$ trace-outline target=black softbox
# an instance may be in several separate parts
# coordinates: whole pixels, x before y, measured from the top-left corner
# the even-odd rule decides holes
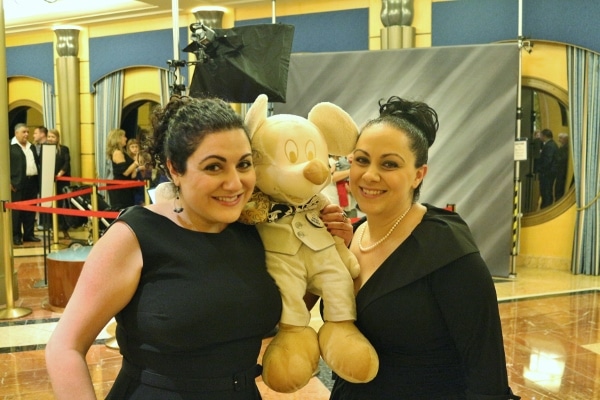
[[[294,25],[278,24],[263,24],[238,27],[227,29],[214,29],[215,37],[208,47],[204,50],[206,54],[206,59],[196,64],[189,91],[191,97],[216,96],[233,103],[252,103],[259,94],[266,94],[271,102],[285,102],[290,58],[294,29]],[[183,50],[192,52],[199,46],[193,43]]]

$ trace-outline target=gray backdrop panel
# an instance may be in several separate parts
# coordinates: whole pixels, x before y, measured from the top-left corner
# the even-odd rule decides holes
[[[338,105],[351,114],[359,126],[378,115],[378,100],[387,98],[393,95],[426,102],[438,112],[440,123],[437,139],[430,151],[429,171],[423,185],[420,200],[442,207],[449,203],[456,203],[457,211],[468,223],[492,274],[496,276],[508,276],[510,272],[510,254],[512,243],[513,188],[514,172],[513,154],[516,125],[517,90],[519,69],[518,49],[515,43],[477,46],[457,46],[415,49],[309,54],[292,54],[288,80],[287,103],[274,103],[274,114],[286,113],[305,116],[317,102],[328,101]]]

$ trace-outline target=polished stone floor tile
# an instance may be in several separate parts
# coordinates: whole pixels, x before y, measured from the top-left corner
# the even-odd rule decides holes
[[[567,271],[535,268],[521,266],[513,278],[496,280],[496,286],[503,331],[510,385],[524,400],[583,400],[600,399],[600,277],[574,275]],[[45,269],[43,256],[35,246],[21,246],[15,254],[14,262],[18,277],[19,298],[15,302],[15,307],[29,308],[31,313],[20,318],[0,321],[0,399],[21,399],[42,400],[54,398],[46,370],[43,350],[46,342],[61,314],[61,310],[48,305],[48,289],[44,284]],[[86,357],[98,399],[103,398],[109,391],[121,365],[121,356],[118,351],[103,344],[112,336],[110,323],[96,340]],[[323,363],[318,374],[304,389],[292,394],[282,394],[271,391],[258,377],[257,382],[264,400],[324,400],[329,398],[330,372]],[[318,330],[322,322],[316,306],[312,313],[310,326]],[[265,338],[261,355],[270,340]]]
[[[600,356],[589,348],[600,347],[600,338],[598,334],[598,319],[600,315],[600,292],[593,290],[568,294],[561,294],[500,303],[499,307],[502,319],[507,361],[513,390],[525,399],[554,399],[583,400],[600,398]]]

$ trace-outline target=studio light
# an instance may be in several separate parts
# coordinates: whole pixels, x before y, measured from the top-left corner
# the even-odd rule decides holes
[[[190,26],[192,41],[183,51],[194,53],[197,58],[197,62],[187,62],[196,66],[194,72],[189,93],[191,97],[203,97],[209,95],[220,97],[231,102],[252,103],[259,94],[266,94],[271,102],[285,102],[288,72],[294,31],[294,25],[278,24],[266,24],[242,26],[229,29],[212,29],[201,23],[195,23]]]
[[[189,52],[194,53],[198,61],[203,62],[207,61],[209,57],[206,52],[211,52],[216,36],[215,31],[201,23],[195,23],[190,25],[192,43],[190,43],[187,47],[182,50],[185,52]]]

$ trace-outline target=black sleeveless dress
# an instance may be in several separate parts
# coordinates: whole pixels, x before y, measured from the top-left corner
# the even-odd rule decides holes
[[[264,250],[260,237],[253,226],[234,223],[218,234],[196,232],[181,228],[170,220],[143,207],[136,206],[127,210],[118,218],[130,226],[139,241],[143,257],[143,267],[139,285],[130,303],[117,316],[117,338],[123,358],[123,366],[107,399],[142,399],[253,400],[261,398],[254,379],[260,372],[256,365],[263,337],[276,325],[281,313],[281,299],[276,285],[266,270]]]
[[[122,189],[115,189],[108,192],[112,210],[120,210],[134,205],[135,201],[134,197],[136,188],[126,188]],[[135,161],[126,152],[123,152],[125,158],[124,162],[117,164],[111,161],[113,170],[114,180],[132,181],[132,176],[125,176],[124,173]]]

